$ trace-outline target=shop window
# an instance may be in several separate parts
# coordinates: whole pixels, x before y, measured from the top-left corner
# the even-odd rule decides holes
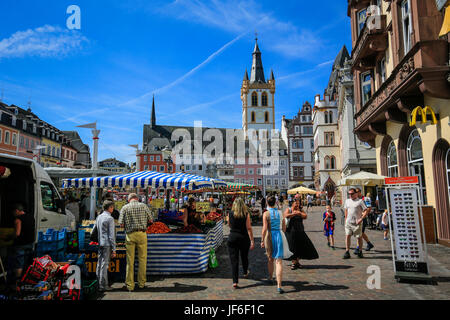
[[[427,199],[425,185],[425,177],[423,159],[422,146],[422,142],[419,134],[416,128],[409,136],[407,144],[408,169],[410,176],[419,176],[419,186],[422,196],[423,205],[427,203]]]
[[[397,154],[396,147],[393,140],[391,142],[388,147],[387,156],[388,177],[398,177],[398,167]]]

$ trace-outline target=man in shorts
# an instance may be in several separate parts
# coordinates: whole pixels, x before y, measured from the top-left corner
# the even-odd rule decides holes
[[[343,259],[349,259],[350,255],[349,251],[350,249],[351,237],[354,236],[356,237],[360,248],[362,247],[362,227],[363,219],[367,216],[370,210],[365,204],[363,200],[358,198],[358,194],[355,188],[351,188],[348,193],[351,199],[347,199],[344,206],[345,210],[345,216],[346,220],[345,222],[346,244],[346,251]],[[359,258],[363,258],[362,250],[358,250],[357,254]]]

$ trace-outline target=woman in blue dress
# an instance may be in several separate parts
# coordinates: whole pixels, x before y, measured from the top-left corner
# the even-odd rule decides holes
[[[266,249],[266,253],[268,257],[268,265],[269,281],[273,282],[274,261],[276,264],[276,268],[277,290],[280,294],[284,292],[282,288],[282,260],[293,255],[289,250],[289,246],[284,233],[286,229],[285,220],[283,219],[283,215],[279,210],[275,208],[276,202],[276,198],[272,196],[267,199],[268,211],[264,212],[263,219],[262,240],[261,247]]]

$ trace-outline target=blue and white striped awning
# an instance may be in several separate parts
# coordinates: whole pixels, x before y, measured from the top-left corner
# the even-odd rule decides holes
[[[68,188],[73,187],[77,188],[92,187],[97,187],[101,188],[106,187],[122,187],[144,188],[148,187],[155,188],[169,188],[194,190],[196,189],[208,187],[213,187],[213,182],[203,179],[196,179],[192,177],[183,176],[179,176],[172,174],[163,173],[151,171],[140,171],[140,172],[102,177],[95,177],[71,179],[63,179],[62,188]]]
[[[186,178],[193,179],[201,181],[206,181],[212,183],[212,187],[216,188],[219,187],[226,187],[227,185],[228,184],[224,181],[217,179],[206,177],[194,175],[183,173],[175,173],[174,176]]]

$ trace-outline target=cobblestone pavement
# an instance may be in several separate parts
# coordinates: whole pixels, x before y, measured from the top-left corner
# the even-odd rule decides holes
[[[122,290],[123,283],[116,283],[112,285],[114,289],[101,297],[105,300],[125,299],[136,300],[274,300],[311,300],[336,299],[340,300],[357,299],[371,300],[388,299],[448,300],[450,296],[450,248],[437,245],[429,245],[428,249],[431,274],[436,278],[436,285],[422,284],[398,283],[394,278],[393,265],[390,246],[390,241],[384,241],[382,232],[377,230],[366,230],[368,237],[375,246],[370,252],[364,251],[364,259],[357,258],[351,249],[351,259],[345,260],[341,259],[345,253],[344,228],[340,223],[340,209],[334,208],[338,218],[336,222],[336,251],[329,248],[322,232],[321,217],[324,207],[314,207],[305,221],[305,230],[316,247],[320,258],[312,261],[301,261],[304,269],[290,270],[288,261],[283,263],[283,288],[286,293],[281,295],[276,292],[276,285],[270,285],[263,281],[267,276],[267,261],[263,249],[260,248],[262,223],[258,223],[253,228],[255,239],[255,248],[249,255],[251,275],[249,279],[239,279],[240,289],[232,289],[230,265],[226,243],[226,239],[216,253],[220,267],[202,274],[192,275],[160,276],[150,276],[144,290],[130,293]],[[381,289],[368,289],[366,283],[369,276],[366,269],[372,265],[379,266],[381,271]],[[229,229],[225,225],[224,232],[227,236]],[[355,247],[355,238],[352,238],[352,249]]]

